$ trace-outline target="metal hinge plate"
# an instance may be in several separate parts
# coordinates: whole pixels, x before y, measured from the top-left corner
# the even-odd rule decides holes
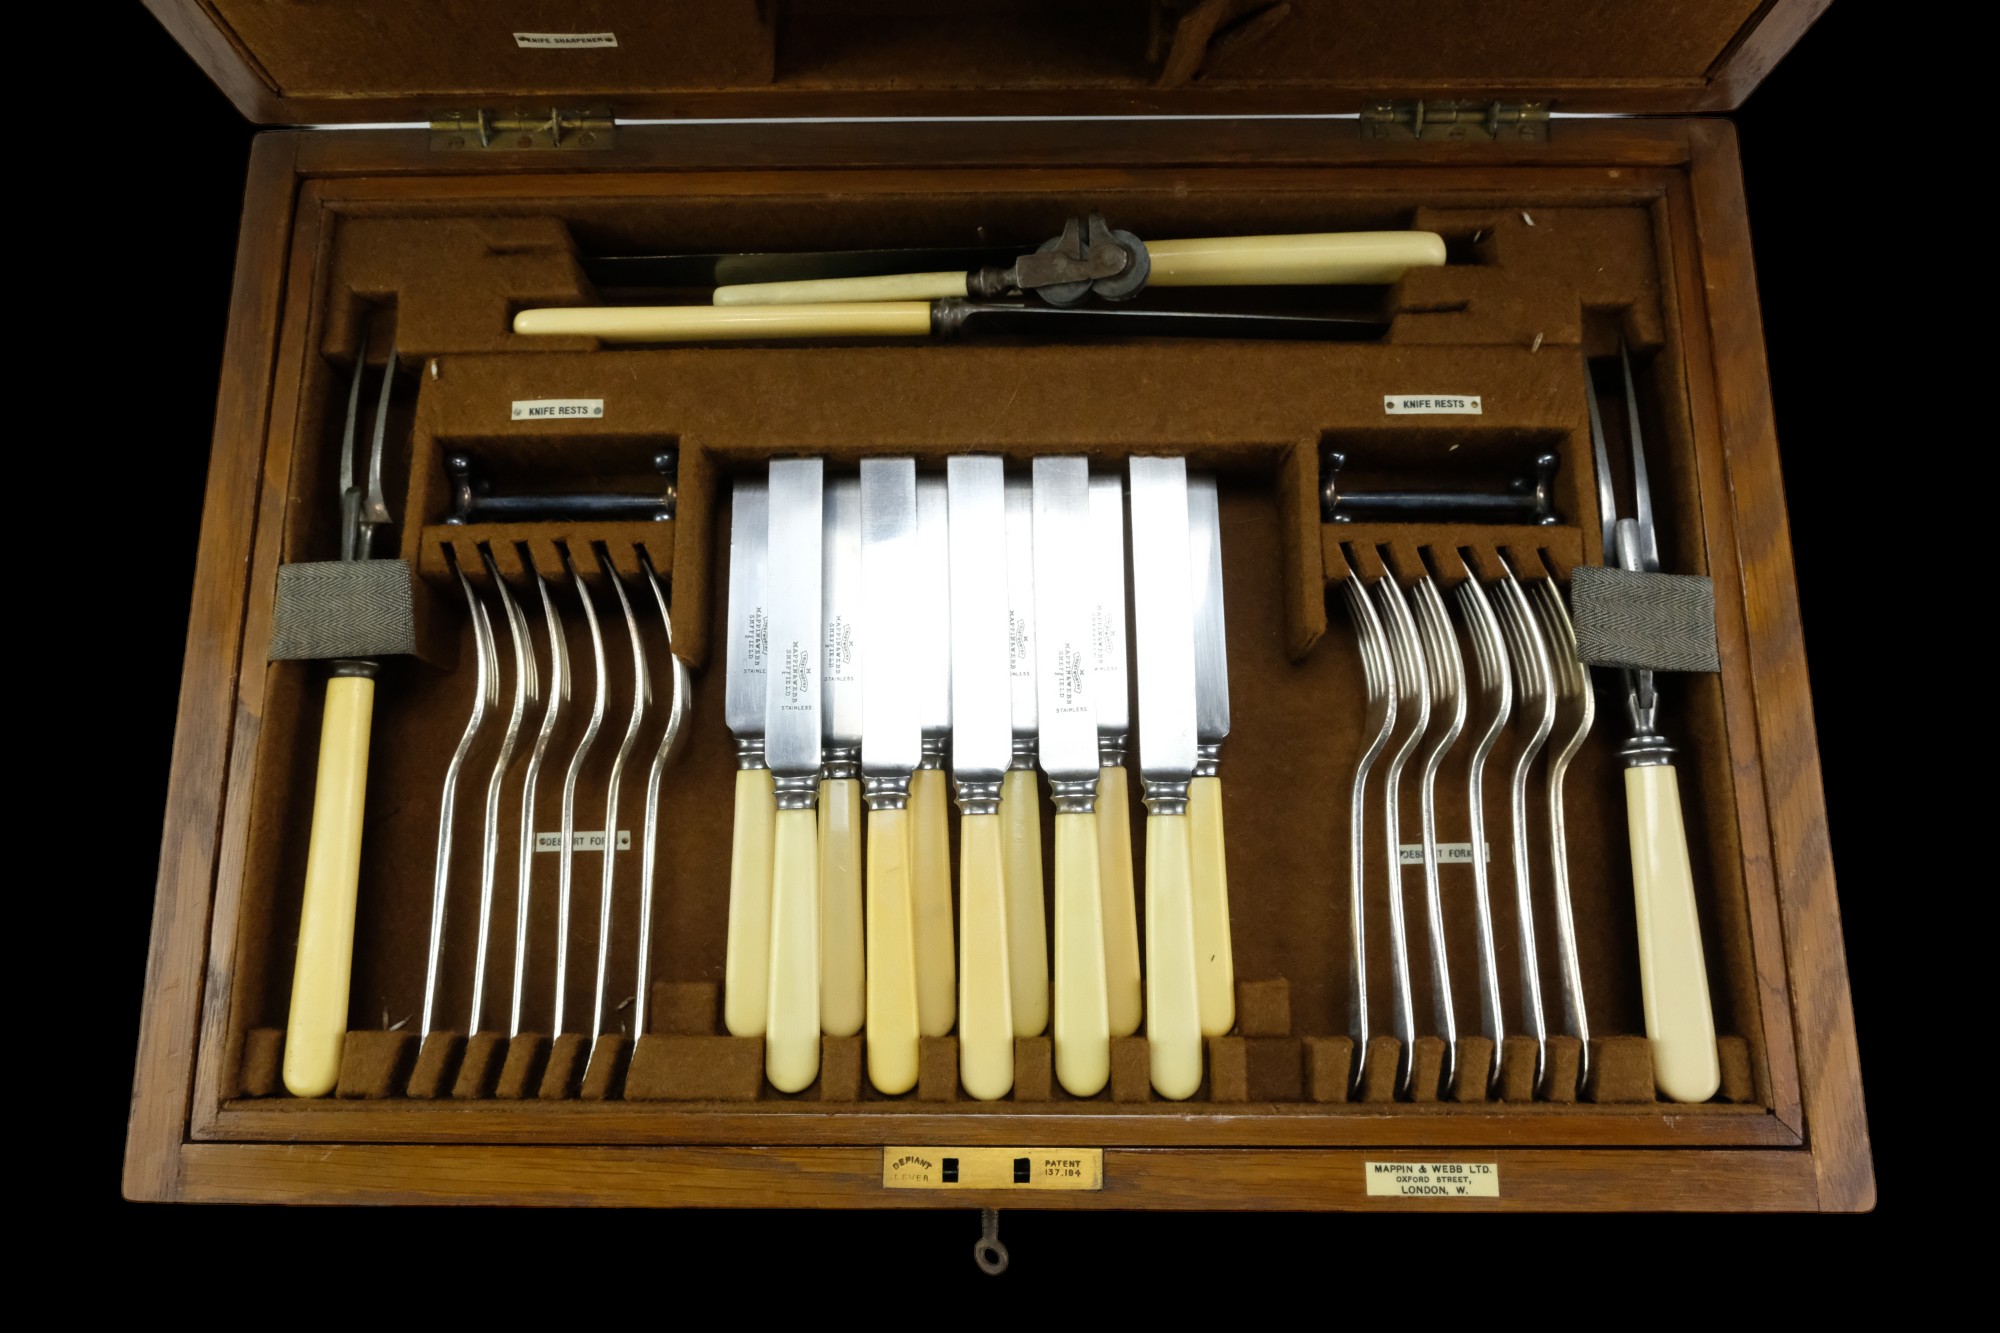
[[[497,111],[483,108],[475,111],[441,113],[430,121],[431,148],[441,151],[525,151],[609,149],[614,144],[616,126],[607,108],[580,110],[550,109]]]
[[[1548,103],[1420,99],[1377,102],[1363,109],[1360,116],[1362,134],[1366,138],[1480,142],[1484,141],[1547,142],[1549,127]]]

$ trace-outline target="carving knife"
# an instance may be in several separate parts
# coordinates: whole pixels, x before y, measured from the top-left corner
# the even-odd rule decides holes
[[[1141,772],[1148,812],[1146,832],[1146,1026],[1153,1088],[1165,1098],[1181,1100],[1196,1092],[1202,1073],[1187,796],[1197,761],[1194,629],[1190,590],[1191,557],[1186,473],[1183,459],[1134,457],[1129,463]]]
[[[737,762],[724,984],[724,1019],[727,1030],[736,1036],[762,1036],[766,1028],[769,980],[771,860],[776,807],[772,776],[765,759],[766,664],[769,626],[765,594],[768,529],[768,492],[763,481],[737,481],[732,493],[725,698],[725,721],[736,740]]]
[[[1049,977],[1036,738],[1038,731],[1032,487],[1028,479],[1016,478],[1005,483],[1005,555],[1012,759],[1003,783],[1000,809],[1008,919],[1008,952],[1013,1017],[1016,1036],[1037,1036],[1049,1022]]]
[[[961,456],[948,459],[951,631],[952,774],[960,812],[958,1027],[961,1084],[972,1097],[988,1101],[1005,1095],[1013,1086],[1015,1029],[1011,1009],[1006,908],[999,799],[1012,751],[1006,588],[1006,527],[1003,464],[997,456]]]
[[[920,1027],[909,802],[912,774],[921,758],[921,724],[915,693],[917,670],[915,642],[923,612],[916,600],[917,486],[913,459],[863,459],[859,487],[862,527],[862,646],[863,726],[861,761],[868,807],[867,884],[866,1051],[870,1083],[879,1091],[892,1095],[907,1092],[917,1081]]]
[[[916,481],[917,526],[912,591],[917,612],[910,641],[918,717],[923,735],[921,760],[910,784],[909,822],[912,840],[912,898],[915,926],[919,1027],[925,1037],[948,1034],[955,1022],[956,988],[948,813],[944,757],[951,730],[951,597],[947,486],[944,478],[922,477]]]
[[[1209,1036],[1225,1035],[1234,1025],[1235,1001],[1221,790],[1217,769],[1221,742],[1228,736],[1230,718],[1217,485],[1213,475],[1193,475],[1188,478],[1188,495],[1195,664],[1197,756],[1188,809],[1198,993],[1202,1034]]]
[[[766,1033],[766,1076],[779,1091],[800,1092],[817,1077],[820,1051],[820,947],[818,917],[818,854],[815,810],[821,766],[820,671],[822,578],[823,464],[819,459],[782,459],[770,463],[767,604],[769,608],[769,653],[766,676],[765,746],[777,807],[772,848],[769,997]]]
[[[862,586],[860,489],[857,481],[847,477],[824,484],[824,520],[821,679],[823,755],[818,822],[821,899],[821,1026],[828,1035],[851,1036],[861,1031],[864,1018],[864,937],[862,887],[862,798],[859,768],[863,705],[859,653]]]
[[[1127,661],[1124,498],[1121,478],[1101,475],[1090,480],[1091,557],[1091,673],[1100,762],[1097,802],[1110,1029],[1112,1036],[1129,1036],[1138,1030],[1143,1014],[1140,950],[1134,895],[1128,783],[1124,764],[1130,727]]]
[[[1036,669],[1040,764],[1048,775],[1055,809],[1054,953],[1053,1032],[1056,1074],[1065,1091],[1086,1098],[1102,1090],[1109,1078],[1109,1023],[1095,799],[1100,767],[1090,675],[1090,594],[1085,582],[1091,556],[1088,469],[1083,458],[1036,458],[1032,468],[1037,641]]]

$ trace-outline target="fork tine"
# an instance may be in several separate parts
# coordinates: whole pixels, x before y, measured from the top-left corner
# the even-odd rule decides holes
[[[1384,774],[1384,815],[1393,988],[1393,1021],[1400,1043],[1397,1087],[1407,1094],[1413,1069],[1415,1022],[1401,856],[1400,785],[1405,766],[1429,725],[1429,703],[1425,666],[1407,602],[1392,571],[1374,583],[1389,659],[1402,739],[1391,751]]]
[[[1498,1087],[1501,1048],[1506,1029],[1498,981],[1499,970],[1494,929],[1485,816],[1484,774],[1490,754],[1513,712],[1513,691],[1499,626],[1491,604],[1476,575],[1461,581],[1456,594],[1472,647],[1485,720],[1479,730],[1468,768],[1467,784],[1469,836],[1473,862],[1480,982],[1481,1026],[1493,1047],[1487,1075],[1488,1090]]]
[[[1563,990],[1565,1030],[1583,1045],[1577,1080],[1580,1088],[1588,1081],[1590,1032],[1582,980],[1569,873],[1563,785],[1569,765],[1594,724],[1595,697],[1587,673],[1578,660],[1573,626],[1552,578],[1535,578],[1529,584],[1530,597],[1538,615],[1552,662],[1558,665],[1558,687],[1576,719],[1551,757],[1548,770],[1548,811],[1550,830],[1550,855]]]
[[[1615,536],[1617,521],[1616,495],[1608,457],[1608,447],[1597,393],[1587,356],[1584,360],[1584,377],[1588,417],[1595,471],[1604,565],[1614,567],[1618,565]]]
[[[1440,1076],[1440,1087],[1452,1088],[1456,1073],[1458,1036],[1439,877],[1436,823],[1436,776],[1445,757],[1462,732],[1466,715],[1463,664],[1444,604],[1432,576],[1428,572],[1412,586],[1411,599],[1427,666],[1437,728],[1436,738],[1422,759],[1420,791],[1420,819],[1430,951],[1433,1023],[1446,1045]]]
[[[1555,702],[1547,653],[1533,624],[1523,591],[1503,558],[1503,574],[1496,584],[1499,613],[1521,689],[1522,718],[1531,731],[1516,753],[1510,777],[1509,804],[1524,1015],[1537,1043],[1535,1086],[1541,1087],[1547,1074],[1547,1032],[1542,999],[1534,914],[1525,786],[1531,767],[1545,745],[1553,726]]]
[[[1365,797],[1368,777],[1394,726],[1395,700],[1388,687],[1387,656],[1381,624],[1357,574],[1351,572],[1343,584],[1343,594],[1356,629],[1357,645],[1362,662],[1367,711],[1365,722],[1368,740],[1356,764],[1350,795],[1350,827],[1349,897],[1351,961],[1350,974],[1350,1032],[1356,1045],[1350,1077],[1353,1088],[1360,1088],[1365,1073],[1368,1044],[1372,1034],[1367,967],[1367,917],[1365,907]]]
[[[1635,500],[1635,511],[1639,534],[1640,568],[1648,572],[1658,572],[1660,568],[1657,540],[1636,390],[1627,346],[1621,335],[1619,351],[1627,409]]]

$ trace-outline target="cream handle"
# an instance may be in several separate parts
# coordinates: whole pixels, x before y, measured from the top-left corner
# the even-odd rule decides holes
[[[1003,778],[1000,813],[1008,930],[1008,958],[1015,1035],[1029,1037],[1040,1035],[1048,1026],[1050,1005],[1047,922],[1045,908],[1038,775],[1034,769],[1009,769]]]
[[[1109,1028],[1096,815],[1089,813],[1058,812],[1055,819],[1054,951],[1055,955],[1053,1037],[1056,1074],[1063,1088],[1073,1096],[1088,1097],[1101,1092],[1109,1078]]]
[[[1705,1102],[1716,1093],[1720,1082],[1719,1060],[1676,774],[1672,765],[1645,765],[1625,770],[1645,1020],[1652,1047],[1657,1086],[1671,1100],[1687,1103]]]
[[[1396,282],[1408,268],[1444,265],[1446,259],[1443,238],[1433,232],[1389,231],[1222,237],[1152,242],[1147,247],[1151,265],[1148,286],[1179,287],[1254,284],[1375,284]]]
[[[912,856],[911,869],[919,1027],[923,1035],[935,1037],[949,1033],[955,1021],[956,993],[954,930],[946,774],[936,769],[917,769],[911,777],[909,804]]]
[[[992,815],[967,815],[960,820],[960,938],[958,1020],[961,1082],[969,1096],[979,1100],[996,1100],[1011,1091],[1014,1078],[1014,1026],[1011,1010],[1007,947],[1007,926],[1000,818]]]
[[[821,781],[818,810],[821,952],[821,1028],[826,1034],[846,1037],[861,1031],[865,1015],[861,784],[856,778]]]
[[[1194,933],[1201,1028],[1204,1037],[1228,1034],[1235,1022],[1235,992],[1220,778],[1209,776],[1191,780],[1188,814]]]
[[[512,330],[519,335],[592,337],[612,342],[692,342],[859,336],[926,337],[932,332],[931,305],[925,301],[783,306],[558,307],[529,309],[516,313]]]
[[[347,1019],[366,783],[375,682],[368,676],[334,676],[327,685],[292,992],[283,1062],[284,1085],[297,1097],[321,1097],[332,1091],[337,1081]]]
[[[763,1036],[766,1029],[769,980],[773,836],[776,811],[773,774],[766,768],[737,770],[724,975],[724,1026],[735,1036]]]
[[[963,270],[895,275],[726,285],[714,289],[713,304],[719,307],[901,301],[968,297],[968,273]]]
[[[908,1092],[917,1083],[919,1052],[918,1001],[911,891],[911,841],[907,809],[871,809],[867,845],[867,895],[866,1054],[870,1084],[886,1095]]]
[[[1147,1002],[1146,1035],[1149,1049],[1152,1087],[1163,1097],[1181,1101],[1196,1092],[1202,1077],[1202,1045],[1197,988],[1188,818],[1178,815],[1148,815],[1146,836]]]
[[[1130,822],[1129,787],[1126,770],[1120,765],[1100,769],[1096,810],[1097,814],[1106,962],[1106,978],[1110,1034],[1127,1037],[1138,1031],[1143,1015],[1143,997]]]
[[[782,1092],[800,1092],[817,1078],[820,1057],[818,883],[818,854],[815,810],[782,808],[775,815],[771,892],[769,1005],[766,1035],[766,1076]]]

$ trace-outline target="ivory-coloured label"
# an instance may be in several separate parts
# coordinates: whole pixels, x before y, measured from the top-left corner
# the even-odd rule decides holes
[[[587,831],[577,830],[572,833],[572,846],[574,851],[603,852],[606,840],[604,832],[600,830]],[[538,853],[560,851],[562,841],[560,831],[536,833],[535,849]],[[631,839],[629,830],[618,830],[615,848],[619,851],[630,851]]]
[[[1439,414],[1482,415],[1482,398],[1476,395],[1384,395],[1384,410],[1387,415],[1434,415]]]
[[[563,419],[598,419],[604,417],[604,399],[569,399],[513,400],[511,414],[512,420]]]
[[[610,32],[582,33],[517,33],[512,34],[518,48],[529,49],[617,48],[618,44],[615,34]]]
[[[946,1190],[960,1188],[983,1190],[1098,1190],[1103,1188],[1103,1153],[1101,1149],[890,1146],[883,1148],[883,1184],[885,1188]]]
[[[1367,1194],[1372,1197],[1442,1198],[1500,1198],[1498,1168],[1496,1163],[1381,1162],[1368,1160],[1365,1164]]]

